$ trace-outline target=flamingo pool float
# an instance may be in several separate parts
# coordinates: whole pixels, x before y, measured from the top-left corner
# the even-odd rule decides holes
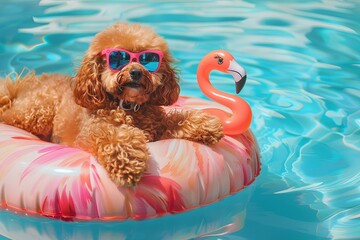
[[[65,219],[94,220],[117,220],[150,218],[170,213],[178,213],[212,203],[237,192],[253,182],[260,170],[260,162],[259,149],[254,136],[248,129],[251,121],[251,109],[243,99],[217,90],[210,84],[209,75],[213,69],[232,74],[235,80],[237,94],[241,91],[246,79],[245,71],[228,52],[219,50],[210,53],[200,62],[197,75],[200,88],[208,97],[232,110],[232,114],[218,109],[218,105],[203,99],[182,96],[173,106],[164,107],[167,112],[175,108],[186,109],[201,109],[220,118],[223,122],[225,135],[217,144],[210,146],[182,139],[169,139],[148,143],[151,158],[148,161],[148,169],[138,184],[133,187],[118,187],[112,182],[107,173],[91,154],[79,149],[42,141],[28,132],[8,125],[0,124],[0,209],[10,209],[20,213]]]
[[[236,86],[236,93],[238,94],[243,87],[246,81],[246,70],[238,64],[229,52],[222,50],[215,50],[215,51],[208,53],[201,61],[198,68],[197,75],[198,83],[201,90],[204,94],[213,100],[227,107],[232,111],[232,115],[222,110],[215,108],[207,108],[203,110],[220,118],[223,124],[225,135],[234,135],[243,133],[248,129],[251,123],[252,115],[251,109],[248,103],[241,98],[218,90],[211,85],[209,78],[210,72],[213,70],[217,70],[222,72],[231,74],[235,80]]]

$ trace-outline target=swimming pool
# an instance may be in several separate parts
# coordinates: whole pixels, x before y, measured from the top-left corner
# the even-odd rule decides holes
[[[360,239],[360,98],[360,24],[360,3],[356,0],[261,1],[174,1],[121,1],[78,1],[44,0],[40,1],[26,0],[5,1],[1,5],[0,66],[1,75],[14,71],[21,72],[25,66],[39,73],[48,72],[74,73],[93,35],[115,21],[137,22],[151,26],[168,41],[181,73],[182,94],[205,98],[199,90],[195,81],[197,65],[202,57],[209,51],[221,48],[229,50],[248,71],[247,83],[241,94],[252,106],[254,117],[251,127],[259,142],[262,156],[262,172],[252,185],[239,193],[214,204],[181,214],[143,221],[134,221],[103,223],[73,223],[47,219],[39,219],[21,216],[5,211],[0,211],[0,233],[6,239],[186,239],[196,238],[217,239]],[[224,74],[213,73],[211,77],[215,86],[223,91],[234,92],[233,85]]]

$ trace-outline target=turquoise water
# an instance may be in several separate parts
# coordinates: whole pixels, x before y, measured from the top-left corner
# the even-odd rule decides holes
[[[360,2],[356,0],[343,0],[266,1],[259,0],[237,1],[142,1],[78,1],[44,0],[40,1],[24,0],[2,0],[0,10],[0,70],[1,76],[14,71],[21,72],[25,66],[38,72],[59,72],[73,75],[93,35],[115,21],[137,22],[151,26],[167,40],[181,72],[182,84],[182,94],[205,98],[197,87],[196,80],[197,65],[202,57],[211,50],[222,48],[230,51],[247,70],[249,80],[240,95],[252,106],[254,117],[251,128],[258,140],[262,156],[262,172],[252,185],[239,193],[224,200],[202,208],[177,215],[142,221],[133,221],[106,223],[71,223],[48,219],[36,219],[4,211],[0,212],[0,234],[6,239],[191,239],[195,238],[220,239],[360,239],[360,233],[360,69]],[[214,86],[224,91],[234,93],[234,87],[228,76],[213,72],[212,77]]]

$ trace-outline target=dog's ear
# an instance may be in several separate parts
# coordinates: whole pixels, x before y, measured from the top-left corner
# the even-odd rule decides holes
[[[100,76],[100,72],[102,67],[102,58],[95,54],[86,53],[76,76],[75,75],[75,80],[74,95],[76,103],[84,107],[92,110],[101,108],[105,107],[106,102],[107,98],[106,93],[101,84]]]
[[[154,105],[160,106],[164,106],[171,105],[176,102],[179,96],[180,90],[178,73],[176,69],[170,65],[172,62],[169,57],[165,57],[162,62],[161,70],[158,72],[162,74],[162,81],[161,79],[162,84],[153,92],[150,99],[150,103]]]

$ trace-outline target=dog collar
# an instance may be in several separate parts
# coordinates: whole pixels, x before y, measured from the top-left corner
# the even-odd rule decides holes
[[[118,108],[120,108],[124,110],[133,110],[135,112],[139,111],[139,110],[141,106],[142,105],[135,104],[137,103],[129,102],[125,102],[125,101],[121,99],[119,102],[119,104]]]

